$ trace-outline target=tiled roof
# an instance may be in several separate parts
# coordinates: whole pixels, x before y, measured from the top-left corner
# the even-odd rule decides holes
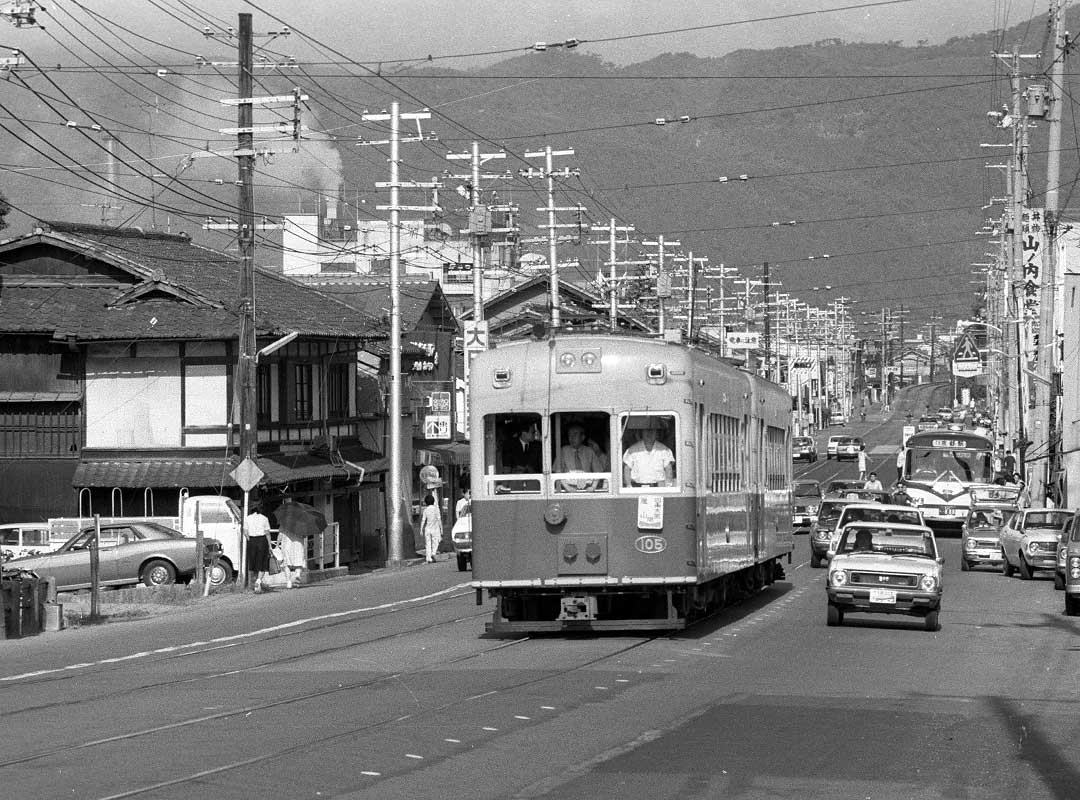
[[[327,294],[331,294],[339,299],[377,319],[384,319],[388,322],[390,311],[390,294],[389,281],[383,278],[349,277],[296,276],[296,280]],[[438,281],[403,279],[399,284],[399,306],[403,328],[410,330],[415,327],[432,301],[440,293]]]
[[[34,234],[0,243],[0,249],[8,266],[16,262],[20,247],[56,247],[87,256],[103,266],[94,276],[15,274],[8,268],[0,295],[0,317],[4,331],[55,333],[86,339],[130,337],[153,338],[217,338],[234,335],[238,327],[237,305],[241,266],[239,258],[194,244],[184,236],[94,226],[54,223]],[[256,267],[253,278],[257,335],[270,336],[296,331],[307,336],[384,337],[384,326],[364,309],[268,270]]]

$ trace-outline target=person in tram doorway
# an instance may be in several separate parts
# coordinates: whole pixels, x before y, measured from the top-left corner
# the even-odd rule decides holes
[[[424,507],[421,517],[421,531],[424,537],[425,545],[425,559],[427,563],[434,563],[442,537],[442,522],[441,513],[435,501],[435,497],[429,493],[424,497]]]
[[[868,459],[865,448],[865,443],[861,443],[858,455],[859,480],[865,480],[867,476],[868,463]]]
[[[251,510],[244,521],[243,534],[247,541],[246,550],[246,565],[248,573],[248,579],[255,593],[263,592],[262,582],[268,575],[270,564],[270,524],[268,519],[261,511],[261,503],[257,495],[250,497]]]
[[[644,486],[649,487],[674,485],[674,457],[670,449],[657,439],[660,421],[651,417],[645,421],[639,440],[626,449],[623,456],[623,483],[627,486]]]

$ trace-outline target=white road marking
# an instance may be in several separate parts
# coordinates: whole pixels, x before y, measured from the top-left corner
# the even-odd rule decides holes
[[[93,667],[102,665],[120,663],[160,655],[166,655],[199,648],[216,649],[226,646],[234,646],[246,640],[270,633],[280,632],[313,623],[342,618],[354,615],[409,605],[447,595],[468,587],[467,583],[426,595],[377,605],[358,608],[300,619],[248,632],[207,640],[203,640],[138,652],[123,656],[73,664],[60,667],[0,677],[0,682],[7,682]]]

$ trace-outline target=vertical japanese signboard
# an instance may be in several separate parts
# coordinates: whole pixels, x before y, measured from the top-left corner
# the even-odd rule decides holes
[[[1029,368],[1034,370],[1038,359],[1040,298],[1042,276],[1041,271],[1043,252],[1045,245],[1043,208],[1025,208],[1022,215],[1022,270],[1019,302],[1023,324],[1022,330],[1023,334],[1022,351],[1027,354]]]

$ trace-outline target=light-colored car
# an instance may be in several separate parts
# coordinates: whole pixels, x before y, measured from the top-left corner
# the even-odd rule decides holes
[[[826,450],[827,460],[835,457],[837,453],[837,448],[841,440],[851,438],[843,435],[835,435],[830,437],[827,441]]]
[[[857,437],[847,437],[838,442],[835,456],[837,461],[848,459],[853,460],[858,459],[859,454],[863,447],[863,442],[861,438]]]
[[[919,432],[938,429],[939,425],[939,421],[938,418],[926,415],[924,415],[917,421],[916,430]]]
[[[1022,579],[1031,579],[1036,570],[1055,571],[1057,564],[1060,535],[1065,525],[1071,522],[1074,512],[1067,509],[1028,508],[1019,510],[1001,529],[1000,542],[1002,553],[1002,572],[1008,577],[1017,571]]]
[[[101,525],[98,549],[100,586],[121,586],[142,583],[148,586],[171,584],[179,580],[191,580],[196,570],[196,540],[166,526],[151,522],[132,522]],[[7,568],[31,571],[41,578],[55,577],[57,591],[69,591],[91,587],[90,561],[92,540],[96,529],[89,527],[79,532],[54,552],[12,560],[6,563]],[[210,582],[218,585],[231,577],[230,571],[220,566],[217,561],[222,549],[219,540],[207,537],[204,541],[204,555]]]
[[[50,537],[50,529],[47,523],[11,523],[0,525],[0,562],[31,555],[48,552],[58,548],[63,542],[53,542]]]
[[[1065,587],[1065,614],[1071,616],[1080,615],[1080,512],[1077,512],[1066,527],[1064,534],[1066,553]]]
[[[1007,506],[980,502],[972,504],[962,527],[961,540],[961,571],[968,571],[977,566],[989,566],[1000,567],[1003,561],[1000,539],[1001,528],[1010,520],[1017,510],[1015,505]]]
[[[847,419],[845,415],[842,412],[836,411],[830,414],[829,421],[829,425],[839,425],[841,426],[846,425]]]
[[[939,556],[933,532],[927,526],[868,522],[845,525],[836,555],[830,564],[827,582],[827,622],[829,626],[841,625],[846,614],[858,612],[865,613],[902,614],[921,617],[927,631],[938,631],[942,591],[943,559]]]
[[[873,501],[867,502],[861,499],[857,502],[851,503],[842,509],[829,542],[826,559],[830,559],[837,550],[844,527],[850,524],[865,522],[880,522],[892,524],[905,524],[923,526],[925,522],[922,512],[916,507],[887,504]]]
[[[803,480],[793,482],[792,492],[793,514],[793,526],[797,528],[809,528],[816,519],[819,506],[821,502],[821,487],[819,481],[809,480]]]
[[[817,452],[816,445],[813,438],[808,436],[799,436],[793,438],[792,449],[792,457],[793,461],[804,460],[811,463],[817,460]]]

